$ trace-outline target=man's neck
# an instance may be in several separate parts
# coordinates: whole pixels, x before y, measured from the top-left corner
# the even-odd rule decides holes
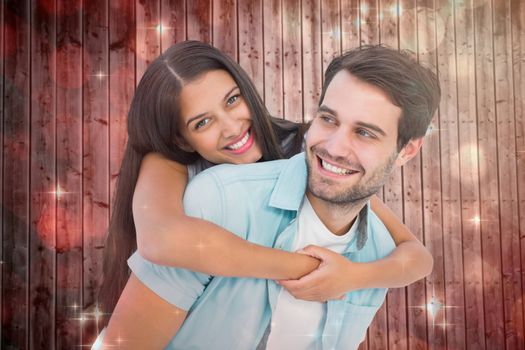
[[[312,195],[312,194],[307,191],[306,195],[312,206],[312,207],[321,221],[334,235],[342,235],[349,231],[361,209],[366,205],[368,198],[354,203],[349,203],[345,205],[330,203]]]

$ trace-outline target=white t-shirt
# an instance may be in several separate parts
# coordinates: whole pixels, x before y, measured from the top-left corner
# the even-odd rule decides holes
[[[296,299],[283,288],[279,294],[276,306],[272,316],[270,333],[268,337],[266,349],[270,350],[293,349],[316,349],[321,347],[318,336],[321,332],[325,321],[326,303],[305,301]],[[294,242],[294,251],[311,244],[323,247],[338,253],[342,253],[356,234],[358,225],[358,216],[348,232],[340,236],[334,234],[326,228],[317,215],[306,196],[298,214],[298,230]]]

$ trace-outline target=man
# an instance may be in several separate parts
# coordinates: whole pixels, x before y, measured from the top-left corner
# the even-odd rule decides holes
[[[255,243],[293,251],[311,244],[327,247],[355,263],[374,261],[389,255],[394,248],[394,242],[385,227],[369,209],[367,201],[386,181],[394,168],[401,166],[416,155],[439,101],[439,87],[435,74],[420,66],[406,54],[378,46],[353,50],[333,60],[326,72],[320,105],[306,137],[306,152],[287,160],[246,165],[213,167],[188,184],[184,203],[187,214],[211,221]],[[131,284],[147,285],[135,297],[150,300],[143,313],[159,312],[159,317],[143,327],[155,330],[155,339],[150,340],[151,347],[163,345],[177,332],[167,347],[175,349],[252,349],[258,346],[273,349],[355,349],[365,336],[367,328],[384,299],[387,289],[376,286],[347,293],[340,299],[321,303],[307,302],[295,299],[274,282],[259,279],[214,277],[185,270],[154,265],[136,254],[128,261],[133,273]],[[305,248],[317,256],[328,253],[321,249]],[[292,292],[296,281],[283,281]],[[390,268],[387,264],[377,268]]]

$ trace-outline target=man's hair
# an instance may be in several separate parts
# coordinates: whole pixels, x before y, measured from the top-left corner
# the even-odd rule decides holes
[[[429,69],[422,66],[406,51],[401,52],[381,45],[357,47],[332,60],[326,71],[320,101],[321,106],[327,88],[334,77],[338,72],[345,70],[360,80],[378,87],[388,95],[394,104],[403,110],[398,124],[398,137],[397,142],[398,150],[402,149],[410,140],[424,136],[439,104],[441,92],[436,74]]]

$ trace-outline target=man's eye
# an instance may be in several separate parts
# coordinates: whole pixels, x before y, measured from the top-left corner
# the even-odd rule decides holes
[[[233,104],[241,97],[239,96],[241,95],[237,94],[232,96],[226,101],[226,103],[228,106]]]
[[[196,123],[194,127],[195,130],[199,129],[203,127],[208,124],[210,120],[209,118],[204,118],[206,119],[203,119]]]
[[[330,116],[324,115],[320,115],[319,117],[323,122],[331,124],[335,123],[334,119]]]
[[[371,138],[375,138],[375,135],[369,132],[368,130],[364,129],[360,129],[356,132],[360,135],[364,137]]]

